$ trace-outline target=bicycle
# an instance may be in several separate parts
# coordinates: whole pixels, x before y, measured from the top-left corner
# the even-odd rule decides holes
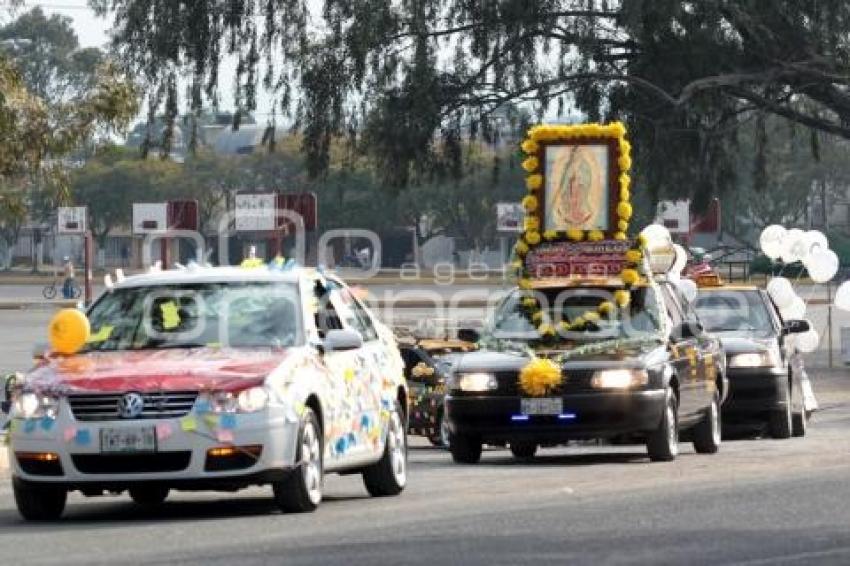
[[[55,298],[57,294],[62,288],[64,284],[64,280],[56,279],[48,285],[44,287],[42,293],[45,299],[49,300]],[[75,280],[72,280],[71,287],[72,285],[72,298],[79,299],[82,294],[82,288],[77,284]]]

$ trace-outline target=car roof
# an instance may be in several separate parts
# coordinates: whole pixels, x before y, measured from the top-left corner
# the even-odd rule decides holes
[[[198,283],[214,283],[275,282],[297,283],[302,277],[310,277],[316,274],[315,269],[301,267],[284,270],[268,269],[264,267],[254,268],[230,267],[188,267],[183,269],[173,269],[151,272],[130,276],[115,284],[115,288],[126,288],[167,285],[176,285]],[[339,280],[335,277],[329,277],[335,281]]]

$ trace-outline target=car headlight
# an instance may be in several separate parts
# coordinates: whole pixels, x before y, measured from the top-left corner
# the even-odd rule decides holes
[[[470,373],[461,373],[454,376],[453,382],[455,388],[465,392],[483,392],[498,389],[498,383],[494,374],[486,372],[472,372]]]
[[[211,411],[219,413],[234,413],[238,412],[245,413],[256,412],[264,409],[268,406],[269,398],[267,390],[261,386],[256,386],[237,392],[216,392],[211,395],[209,401]]]
[[[728,368],[756,368],[773,367],[781,365],[779,353],[774,349],[769,349],[759,352],[749,352],[730,355],[728,359]]]
[[[591,387],[599,389],[625,389],[644,386],[648,383],[648,372],[643,369],[608,369],[596,371],[591,380]]]
[[[46,417],[55,419],[58,413],[59,399],[55,396],[33,392],[23,392],[14,399],[12,416],[25,419],[40,418]]]

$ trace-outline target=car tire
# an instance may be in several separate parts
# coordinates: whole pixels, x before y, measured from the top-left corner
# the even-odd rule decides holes
[[[535,455],[538,448],[537,444],[533,442],[523,441],[518,442],[510,442],[510,450],[512,454],[517,460],[526,461],[532,459]]]
[[[144,487],[129,488],[129,494],[132,500],[137,504],[144,506],[154,506],[162,504],[167,498],[170,490],[166,487],[153,486],[149,487]]]
[[[323,472],[322,457],[322,435],[318,420],[314,412],[309,407],[304,409],[301,420],[296,451],[296,467],[286,478],[272,484],[274,500],[278,507],[285,513],[301,513],[314,511],[321,501],[322,495]]]
[[[451,453],[454,463],[469,464],[475,464],[480,461],[482,450],[482,443],[480,438],[466,435],[462,435],[450,433],[449,449]]]
[[[676,397],[671,390],[668,390],[667,398],[661,421],[657,429],[647,436],[646,445],[648,454],[651,461],[672,461],[677,457],[679,436],[678,431],[678,419],[677,402]]]
[[[789,394],[789,399],[785,406],[781,409],[775,410],[771,412],[769,423],[769,431],[772,438],[777,439],[787,439],[791,437],[793,425],[792,418],[792,414]]]
[[[13,487],[14,497],[18,511],[23,518],[29,521],[48,521],[60,519],[65,507],[67,498],[67,490],[42,484],[38,485],[28,484],[17,478],[13,478]]]
[[[384,451],[380,460],[363,471],[363,479],[366,489],[372,497],[396,496],[406,487],[407,476],[407,436],[401,409],[396,405],[395,410],[390,413]]]
[[[801,412],[793,414],[792,421],[792,433],[794,437],[805,437],[807,430],[807,416],[805,411],[801,411]]]
[[[711,404],[703,418],[694,428],[693,433],[693,444],[696,452],[702,454],[712,454],[718,452],[721,442],[721,430],[719,400],[719,396],[716,392],[712,398]]]

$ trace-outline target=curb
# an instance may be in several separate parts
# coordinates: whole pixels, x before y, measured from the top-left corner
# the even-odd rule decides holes
[[[76,307],[78,301],[70,300],[63,300],[50,302],[45,300],[25,300],[0,300],[0,310],[25,310],[29,309],[50,310],[61,308],[71,308]]]

